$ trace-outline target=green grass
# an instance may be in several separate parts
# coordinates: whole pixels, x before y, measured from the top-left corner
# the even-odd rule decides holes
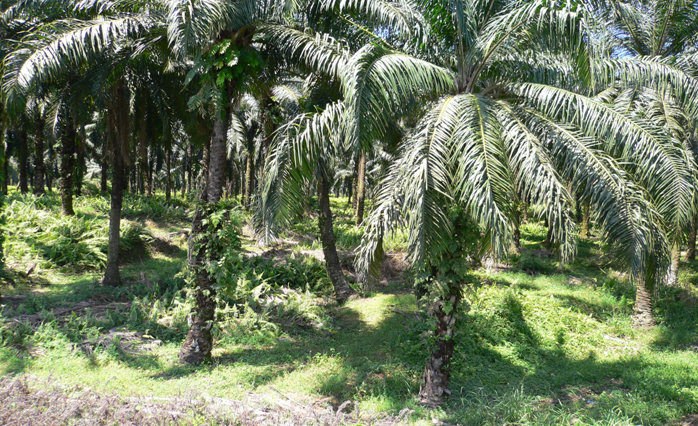
[[[428,351],[427,322],[397,312],[417,312],[422,308],[409,288],[394,288],[392,293],[377,291],[341,307],[321,302],[308,292],[297,301],[301,313],[313,312],[315,323],[287,322],[283,315],[251,315],[245,322],[231,314],[218,332],[220,337],[212,364],[199,367],[178,366],[177,356],[184,334],[183,319],[187,311],[185,283],[179,274],[185,262],[184,245],[166,254],[154,251],[143,260],[132,259],[123,269],[123,276],[132,283],[117,290],[96,285],[97,274],[51,270],[41,272],[43,286],[19,282],[2,294],[28,294],[25,304],[5,308],[5,315],[28,314],[89,299],[136,301],[135,307],[108,322],[75,319],[67,328],[48,321],[36,332],[27,331],[22,341],[0,346],[0,375],[26,373],[52,378],[66,385],[88,386],[99,392],[162,397],[184,395],[194,390],[208,396],[242,399],[250,393],[281,393],[302,402],[326,398],[334,405],[350,399],[358,401],[362,410],[399,410],[408,406],[416,411],[410,420],[416,424],[432,424],[432,418],[463,425],[560,425],[664,425],[698,412],[698,362],[696,325],[698,298],[689,290],[661,289],[656,300],[657,328],[648,332],[631,329],[633,290],[623,275],[609,267],[594,240],[581,243],[578,260],[562,266],[553,259],[517,259],[508,270],[498,272],[476,271],[480,284],[469,289],[457,330],[449,403],[434,411],[419,407],[415,401]],[[115,326],[146,332],[164,342],[152,352],[129,354],[114,346],[98,349],[90,357],[73,345],[91,334]],[[540,225],[530,224],[522,229],[523,248],[539,248],[546,234]],[[146,225],[153,234],[172,232],[179,226],[155,216]],[[335,223],[352,227],[346,200],[332,200],[340,216]],[[682,283],[698,282],[698,263],[682,264]],[[293,231],[313,233],[314,219],[300,220]],[[275,272],[264,265],[267,276],[259,281],[273,284]],[[358,240],[342,230],[348,248]],[[44,349],[42,356],[30,356],[28,347]],[[143,271],[151,287],[138,282]],[[276,324],[271,332],[263,324]]]

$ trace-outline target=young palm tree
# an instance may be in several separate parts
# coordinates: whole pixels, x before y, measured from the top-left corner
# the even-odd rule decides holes
[[[298,111],[303,111],[277,132],[279,136],[269,151],[264,172],[265,182],[261,184],[255,224],[260,242],[267,243],[274,238],[274,228],[302,211],[304,194],[302,189],[312,182],[316,183],[320,210],[318,223],[326,267],[334,288],[337,299],[341,304],[356,293],[346,282],[336,248],[329,197],[334,171],[333,165],[338,159],[354,156],[364,148],[356,144],[338,144],[340,118],[336,114],[345,115],[346,109],[343,99],[348,88],[342,87],[343,75],[348,71],[351,47],[358,48],[369,42],[384,42],[367,28],[357,23],[366,19],[390,29],[389,35],[396,29],[402,30],[405,36],[413,33],[408,20],[414,17],[412,6],[407,2],[373,2],[366,11],[361,11],[361,2],[328,1],[317,3],[310,2],[303,11],[301,22],[310,27],[302,31],[298,28],[268,26],[262,30],[280,57],[296,72],[310,74],[305,84],[310,91],[304,104],[296,102]],[[351,134],[370,137],[359,131]],[[312,29],[324,31],[314,35]],[[334,125],[334,135],[329,135]],[[373,139],[365,145],[373,145]],[[314,117],[314,110],[320,115]]]
[[[494,1],[452,2],[436,0],[419,3],[439,40],[421,56],[450,71],[449,83],[402,144],[400,158],[393,163],[378,192],[375,211],[366,219],[366,231],[356,266],[367,275],[381,255],[381,242],[386,232],[402,225],[409,231],[409,252],[412,263],[423,268],[434,263],[455,232],[449,205],[459,204],[486,236],[481,245],[497,254],[506,250],[511,239],[517,199],[543,206],[563,260],[574,254],[574,224],[571,213],[572,199],[566,184],[582,189],[581,200],[591,205],[597,223],[611,243],[619,260],[630,267],[633,279],[638,285],[638,324],[646,315],[650,284],[661,279],[670,227],[662,224],[683,224],[692,206],[689,163],[684,152],[661,129],[616,110],[602,102],[587,96],[598,71],[593,57],[584,47],[583,10],[574,4],[552,9],[547,2],[500,2]],[[418,60],[393,53],[379,46],[366,47],[363,57],[356,54],[355,76],[345,76],[349,130],[357,133],[352,142],[380,138],[389,119],[409,97],[433,91],[435,78],[444,79],[442,72],[406,68]],[[437,272],[433,279],[441,293],[431,294],[437,344],[426,367],[420,397],[424,403],[437,404],[448,392],[448,367],[453,348],[450,342],[463,278],[446,280]],[[627,71],[626,82],[636,76]]]

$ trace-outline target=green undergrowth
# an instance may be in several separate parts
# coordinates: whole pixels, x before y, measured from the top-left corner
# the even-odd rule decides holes
[[[337,247],[340,250],[348,251],[352,250],[360,244],[363,233],[362,227],[356,225],[356,220],[351,203],[345,198],[330,197],[330,203],[333,214],[333,222]],[[319,231],[317,219],[317,198],[312,198],[309,202],[308,209],[311,213],[298,218],[291,223],[290,229],[282,234],[282,238],[298,240],[298,249],[309,249],[316,250],[322,248],[319,236]],[[407,233],[402,230],[397,230],[387,235],[383,247],[386,252],[401,252],[407,249]],[[370,203],[367,203],[366,212],[369,212]]]
[[[3,232],[6,237],[5,253],[17,263],[24,265],[35,263],[41,268],[47,270],[61,268],[73,271],[100,271],[105,267],[108,241],[108,224],[109,198],[104,196],[76,197],[74,205],[76,216],[61,216],[61,203],[59,197],[55,192],[39,197],[14,193],[8,198],[3,214]],[[125,197],[121,228],[120,249],[127,261],[132,254],[146,254],[146,247],[153,239],[153,234],[144,224],[145,219],[155,219],[162,222],[186,220],[188,205],[184,200],[164,200],[164,196],[149,198],[131,195]]]
[[[625,275],[605,264],[603,249],[592,239],[581,242],[577,259],[566,265],[541,250],[546,229],[533,222],[522,227],[522,253],[511,257],[508,265],[484,266],[474,273],[476,283],[467,289],[456,327],[456,348],[451,377],[451,395],[444,406],[433,411],[419,406],[415,400],[429,348],[426,315],[411,287],[391,287],[391,293],[378,290],[343,306],[334,305],[322,264],[297,252],[282,258],[252,256],[239,250],[239,241],[230,244],[230,255],[220,267],[227,271],[218,288],[217,341],[212,364],[196,367],[178,365],[177,355],[186,331],[191,298],[183,269],[186,263],[185,242],[177,243],[178,250],[152,253],[150,257],[126,264],[122,270],[125,286],[111,289],[97,284],[98,274],[45,270],[43,285],[19,281],[4,294],[27,297],[5,304],[0,329],[0,374],[33,374],[101,392],[158,397],[183,396],[194,390],[204,395],[243,400],[251,393],[282,395],[307,404],[321,400],[336,407],[346,400],[357,400],[361,410],[396,411],[408,407],[415,410],[410,422],[426,425],[438,420],[455,425],[667,425],[698,412],[698,343],[697,334],[698,300],[692,289],[660,289],[655,300],[658,328],[640,332],[630,326],[635,291]],[[132,353],[113,340],[86,352],[80,345],[104,335],[111,329],[134,333],[163,342],[151,350]],[[52,316],[51,309],[94,300],[125,303],[123,308],[58,317]],[[698,263],[682,263],[681,283],[698,282]],[[16,325],[8,316],[39,314],[43,320],[37,327]],[[351,223],[350,206],[339,210],[338,223]],[[163,225],[156,219],[145,226],[155,235]],[[298,222],[293,232],[300,233],[298,226],[315,224],[311,217]],[[239,232],[242,215],[228,232]]]

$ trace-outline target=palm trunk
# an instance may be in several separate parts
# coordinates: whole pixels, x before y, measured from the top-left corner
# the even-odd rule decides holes
[[[513,242],[514,250],[514,254],[520,254],[521,248],[521,244],[520,237],[521,239],[520,226],[520,218],[516,217],[514,223]]]
[[[352,202],[352,210],[356,213],[358,205],[357,200],[358,202],[358,172],[359,162],[358,158],[355,162],[354,169],[352,176],[352,196],[350,197]]]
[[[228,113],[223,120],[217,119],[214,124],[211,141],[210,154],[204,157],[209,161],[204,166],[208,173],[202,192],[205,205],[197,208],[192,226],[189,241],[189,265],[196,273],[195,294],[195,305],[190,318],[190,328],[184,343],[179,353],[179,362],[189,364],[198,365],[205,361],[210,361],[213,344],[213,338],[211,333],[215,312],[215,301],[216,291],[211,278],[206,270],[207,262],[214,259],[207,258],[207,251],[205,246],[208,239],[194,245],[207,230],[204,222],[212,205],[219,202],[222,194],[226,156],[226,146],[228,122]],[[214,252],[208,256],[217,256]]]
[[[588,238],[590,217],[589,211],[590,207],[588,202],[583,204],[582,209],[582,219],[581,226],[579,234],[580,238],[584,239]]]
[[[137,188],[133,189],[135,187],[136,183],[136,174],[133,168],[129,167],[128,166],[125,173],[126,177],[124,187],[124,191],[128,193],[128,192],[132,192],[136,194],[137,194]]]
[[[691,229],[688,238],[688,246],[687,251],[685,257],[685,261],[690,262],[695,260],[696,256],[696,232],[697,226],[696,219],[694,219],[691,225]]]
[[[154,154],[151,159],[149,159],[147,166],[147,181],[149,182],[150,188],[150,192],[151,196],[157,190],[156,186],[157,185],[153,183],[153,173],[154,175],[157,160]]]
[[[84,128],[82,128],[80,132],[77,133],[77,140],[78,142],[76,146],[77,157],[77,161],[75,165],[74,175],[75,195],[80,196],[82,195],[82,189],[84,180],[84,176],[86,171],[86,158],[85,154],[86,144],[86,140],[84,132]]]
[[[53,192],[53,179],[55,167],[55,154],[49,143],[48,152],[48,164],[46,164],[44,169],[46,188],[48,192]]]
[[[181,181],[181,195],[184,199],[186,195],[187,181],[187,175],[189,160],[187,148],[185,146],[183,157],[181,169],[182,170]]]
[[[318,186],[319,210],[318,222],[327,272],[333,284],[338,303],[344,303],[351,297],[357,294],[347,283],[342,268],[336,248],[336,244],[333,226],[332,212],[330,206],[329,197],[330,185],[326,177],[321,173]]]
[[[8,187],[10,179],[9,168],[9,156],[10,158],[9,150],[6,149],[5,154],[5,158],[6,156],[3,166],[3,173],[5,177],[5,179],[3,183],[3,193],[7,194],[8,192]]]
[[[27,136],[25,130],[21,130],[16,133],[18,138],[19,150],[18,154],[20,185],[20,190],[22,194],[26,194],[28,191],[28,157]]]
[[[147,119],[145,114],[142,113],[140,123],[138,145],[138,161],[139,179],[141,183],[141,191],[146,197],[150,197],[152,195],[151,188],[151,183],[149,177],[148,147],[147,126]]]
[[[671,260],[670,265],[667,276],[667,285],[673,287],[678,286],[678,274],[680,263],[680,251],[678,246],[674,246],[671,251]]]
[[[202,161],[203,159],[201,174],[196,185],[198,190],[202,192],[206,192],[207,178],[208,180],[210,161],[210,153],[211,143],[209,143],[204,145],[203,150]],[[214,132],[215,130],[215,122],[214,124]]]
[[[3,195],[7,194],[7,176],[6,165],[8,162],[8,152],[4,138],[0,138],[0,191]],[[0,126],[0,131],[2,128]]]
[[[44,161],[44,122],[43,118],[39,118],[36,122],[35,149],[34,168],[34,184],[33,190],[34,194],[39,196],[45,194],[44,183],[45,166]]]
[[[244,203],[245,207],[249,209],[251,204],[252,196],[254,189],[255,182],[254,165],[254,140],[248,137],[248,154],[246,163],[245,180],[245,198]]]
[[[190,142],[188,149],[189,149],[188,175],[187,188],[188,193],[191,193],[193,189],[192,186],[193,174],[194,156],[194,152],[193,143]]]
[[[249,209],[252,202],[252,195],[254,184],[254,159],[252,151],[247,151],[250,153],[247,156],[247,164],[245,170],[245,206]],[[254,141],[249,144],[252,145],[252,149],[254,149]]]
[[[66,116],[66,126],[62,136],[61,159],[60,170],[61,178],[60,187],[62,207],[62,215],[67,216],[73,216],[75,213],[73,207],[73,177],[75,157],[74,156],[75,152],[76,132],[73,121],[71,116]]]
[[[431,309],[432,316],[437,322],[434,330],[435,344],[425,368],[419,394],[419,403],[430,406],[437,406],[441,404],[447,395],[452,394],[448,388],[450,377],[450,364],[456,342],[453,337],[457,307],[460,301],[460,293],[455,285],[451,284],[446,299],[449,303],[449,310],[444,310],[444,301],[437,302]]]
[[[100,161],[100,190],[102,194],[106,194],[108,187],[108,160],[109,140],[106,136],[103,140],[102,155]]]
[[[121,285],[119,266],[120,225],[122,204],[127,171],[121,161],[119,164],[113,164],[112,171],[112,182],[111,201],[109,217],[109,228],[108,257],[106,271],[102,283],[106,285],[117,286]]]
[[[542,245],[547,248],[551,248],[552,246],[552,241],[553,231],[552,226],[548,225],[546,219],[546,223],[548,227],[546,237]]]
[[[653,312],[652,289],[647,286],[646,281],[644,277],[640,277],[637,281],[636,286],[636,299],[634,308],[633,323],[633,328],[649,328],[656,325],[654,318]]]
[[[172,186],[171,181],[171,147],[167,147],[165,155],[166,169],[166,201],[171,199]]]
[[[575,202],[575,219],[577,223],[581,223],[583,219],[582,203],[581,198],[579,192],[574,192]]]
[[[521,206],[522,208],[522,223],[528,223],[529,219],[528,214],[528,204],[524,202],[523,202]]]
[[[365,193],[366,153],[363,151],[360,152],[357,171],[357,180],[356,203],[356,225],[359,226],[362,224],[364,216]]]
[[[113,88],[114,92],[108,114],[109,135],[112,163],[112,185],[109,221],[109,236],[107,260],[107,267],[102,282],[107,285],[116,286],[121,284],[119,268],[120,221],[123,198],[123,193],[127,184],[130,159],[130,151],[129,147],[130,137],[129,104],[128,89],[123,78]]]

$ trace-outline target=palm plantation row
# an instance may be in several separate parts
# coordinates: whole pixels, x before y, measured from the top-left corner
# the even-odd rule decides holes
[[[319,197],[318,223],[327,271],[340,304],[357,293],[347,283],[337,254],[329,198],[332,190],[353,193],[357,223],[364,227],[364,237],[356,255],[356,268],[363,282],[374,280],[383,255],[382,240],[400,227],[408,232],[408,256],[434,320],[435,346],[426,367],[420,398],[426,404],[437,404],[447,395],[453,331],[465,275],[484,256],[499,258],[518,246],[518,227],[528,206],[537,206],[548,227],[548,240],[564,262],[575,256],[577,239],[591,218],[615,257],[637,287],[634,322],[637,327],[653,326],[652,295],[658,285],[676,283],[679,251],[688,242],[690,257],[695,253],[698,91],[697,10],[692,2],[672,1],[325,0],[89,1],[27,0],[3,3],[3,132],[18,161],[22,190],[28,191],[28,158],[31,150],[34,193],[43,194],[47,173],[46,157],[59,168],[63,213],[71,216],[73,191],[82,181],[90,151],[100,170],[105,191],[107,175],[111,177],[110,243],[103,285],[120,285],[118,249],[122,199],[128,182],[149,195],[153,187],[153,169],[162,166],[168,193],[173,187],[170,171],[176,169],[180,189],[197,187],[200,200],[190,234],[189,267],[195,276],[196,306],[180,356],[182,362],[198,364],[211,358],[215,289],[209,266],[217,255],[212,216],[227,187],[240,187],[261,244],[271,243],[285,223],[304,211],[309,194]],[[371,209],[364,214],[368,182],[372,193]]]

